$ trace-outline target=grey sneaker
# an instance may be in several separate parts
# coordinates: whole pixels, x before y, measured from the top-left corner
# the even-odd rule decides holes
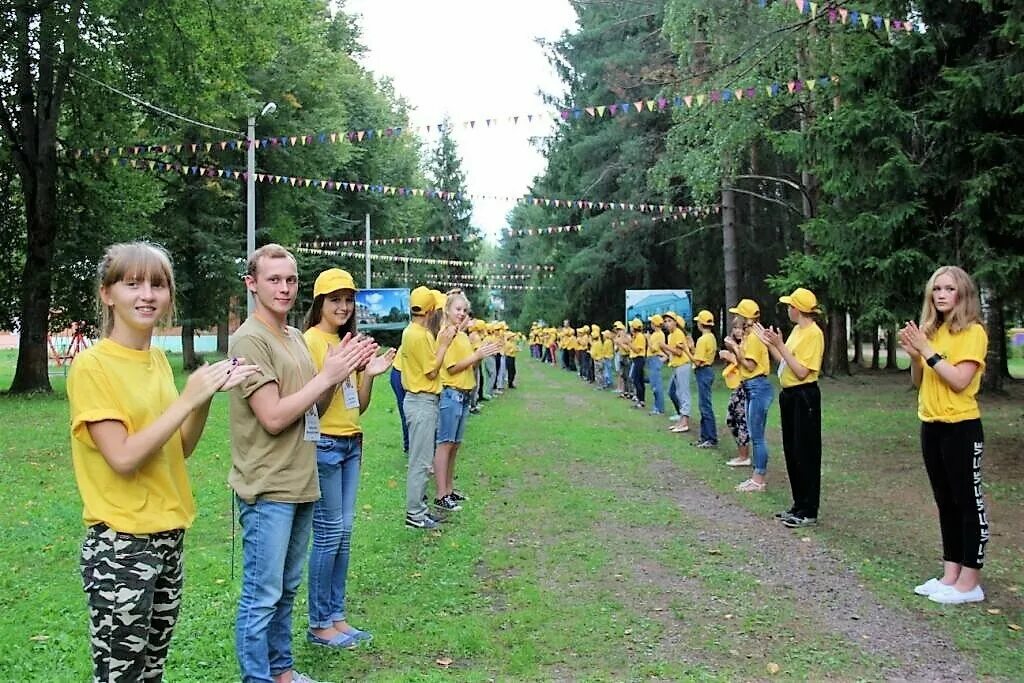
[[[316,681],[308,676],[297,671],[293,670],[292,673],[292,679],[293,683],[326,683],[324,682]]]
[[[782,519],[782,524],[789,528],[801,528],[816,525],[818,521],[816,517],[806,517],[794,515],[791,515]]]
[[[439,528],[439,522],[427,514],[419,520],[407,514],[405,521],[405,526],[409,528],[427,530],[431,530]]]

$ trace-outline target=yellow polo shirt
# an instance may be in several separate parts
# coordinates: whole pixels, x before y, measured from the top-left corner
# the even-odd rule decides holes
[[[768,350],[764,343],[759,339],[755,333],[752,331],[747,334],[742,345],[741,350],[744,358],[752,360],[756,363],[753,370],[748,370],[746,364],[739,364],[741,379],[745,380],[762,375],[767,375],[770,369],[769,356]]]
[[[976,398],[985,368],[988,340],[984,327],[976,323],[956,334],[949,332],[948,324],[943,323],[929,341],[932,348],[948,362],[954,365],[964,361],[973,361],[979,364],[979,368],[966,388],[960,393],[954,392],[922,358],[919,362],[924,370],[919,391],[918,414],[922,421],[951,423],[980,418],[980,412]]]
[[[697,340],[694,352],[694,359],[698,367],[712,366],[717,355],[717,340],[714,334],[709,331],[704,331]]]
[[[434,367],[437,350],[437,343],[433,334],[424,326],[414,323],[410,323],[403,332],[400,350],[403,386],[407,392],[440,394],[441,388],[440,372],[433,379],[429,379],[425,373]]]
[[[812,323],[804,327],[797,325],[786,340],[786,346],[801,364],[809,370],[807,376],[801,381],[787,365],[783,368],[780,381],[782,387],[787,388],[803,384],[808,384],[818,381],[824,350],[824,336],[822,330],[817,324]]]

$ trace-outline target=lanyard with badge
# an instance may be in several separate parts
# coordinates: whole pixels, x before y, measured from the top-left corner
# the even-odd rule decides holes
[[[314,403],[304,412],[304,419],[303,440],[313,442],[320,440],[320,421],[316,403]],[[299,372],[303,370],[303,365],[295,356],[289,347],[289,342],[293,341],[289,331],[282,333],[278,327],[265,321],[258,313],[254,313],[254,317],[267,327],[279,341]]]

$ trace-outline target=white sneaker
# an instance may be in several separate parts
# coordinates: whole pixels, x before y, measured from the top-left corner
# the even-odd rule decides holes
[[[959,604],[984,601],[985,595],[980,585],[979,585],[970,591],[962,592],[951,586],[944,587],[945,589],[932,593],[929,597],[930,600],[941,604]]]
[[[674,416],[669,417],[669,421],[672,422],[676,422],[680,420],[682,415],[678,414],[672,415]]]
[[[925,596],[929,596],[939,591],[951,587],[946,584],[943,584],[938,578],[931,578],[924,583],[914,587],[914,592],[918,595]]]

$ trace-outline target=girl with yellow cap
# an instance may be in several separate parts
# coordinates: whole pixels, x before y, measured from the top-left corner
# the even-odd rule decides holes
[[[766,426],[769,408],[774,398],[772,385],[767,377],[770,368],[768,349],[755,332],[754,327],[760,317],[759,305],[751,299],[744,299],[728,311],[745,318],[745,335],[742,345],[727,338],[726,345],[738,365],[742,384],[747,395],[747,412],[748,426],[753,447],[753,476],[736,486],[736,490],[742,492],[763,492],[766,487],[766,475],[769,453],[766,440]]]
[[[786,342],[776,330],[756,324],[755,330],[774,358],[780,362],[779,375],[782,388],[779,401],[784,455],[793,496],[793,503],[790,509],[776,515],[786,527],[795,528],[816,524],[820,497],[821,446],[821,396],[817,381],[824,351],[824,336],[814,317],[818,310],[816,297],[809,289],[798,288],[791,295],[781,297],[779,301],[788,305],[788,317],[795,325]]]
[[[388,370],[396,353],[390,348],[385,354],[374,357],[362,368],[346,377],[334,392],[320,419],[320,437],[316,445],[317,466],[321,497],[314,504],[312,546],[308,564],[309,618],[310,632],[322,641],[345,647],[371,639],[370,633],[351,626],[346,617],[346,586],[361,464],[363,437],[359,418],[370,404],[373,380]],[[320,273],[314,283],[312,304],[306,316],[303,335],[315,365],[320,370],[330,350],[340,344],[343,338],[356,336],[355,303],[356,284],[349,272],[333,267]]]

